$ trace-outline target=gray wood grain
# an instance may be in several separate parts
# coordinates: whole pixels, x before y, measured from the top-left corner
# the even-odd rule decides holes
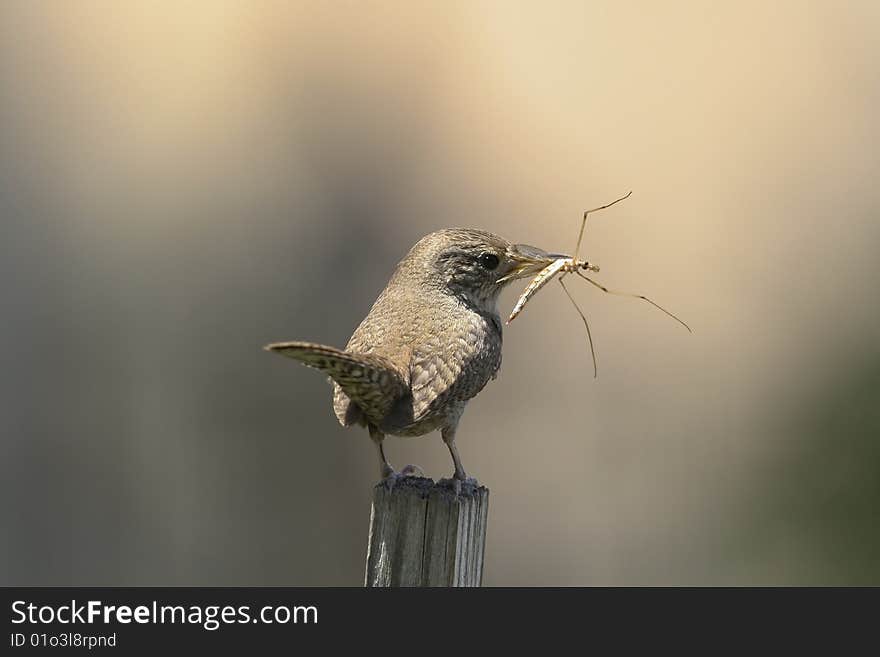
[[[456,495],[448,485],[425,478],[408,477],[400,480],[390,489],[383,483],[375,485],[373,492],[365,582],[368,587],[442,586],[453,587],[481,586],[488,512],[489,489],[464,483],[460,494]]]

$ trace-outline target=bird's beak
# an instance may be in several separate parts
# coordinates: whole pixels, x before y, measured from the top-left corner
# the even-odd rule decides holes
[[[518,279],[532,276],[544,269],[547,265],[560,258],[569,258],[564,254],[549,253],[533,246],[522,244],[516,244],[507,249],[507,259],[510,263],[510,267],[505,275],[496,282],[503,283]]]

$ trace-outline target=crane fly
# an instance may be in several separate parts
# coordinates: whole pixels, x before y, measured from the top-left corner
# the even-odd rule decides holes
[[[620,296],[625,296],[644,300],[674,319],[691,332],[691,328],[682,320],[644,295],[623,292],[612,290],[592,279],[583,272],[600,272],[599,266],[577,258],[583,237],[587,220],[589,214],[608,208],[628,198],[633,193],[630,192],[612,202],[584,212],[573,257],[560,254],[546,254],[547,264],[531,281],[518,299],[506,323],[510,324],[522,311],[530,299],[541,289],[556,277],[564,291],[580,316],[585,326],[594,366],[594,378],[598,375],[597,361],[589,324],[586,317],[564,283],[564,278],[569,274],[574,274],[582,278],[605,293]]]

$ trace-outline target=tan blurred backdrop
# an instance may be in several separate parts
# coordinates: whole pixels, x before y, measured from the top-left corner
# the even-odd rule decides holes
[[[412,242],[440,226],[474,226],[552,250],[571,250],[582,211],[634,189],[631,199],[590,219],[585,250],[608,286],[647,294],[692,324],[692,336],[650,306],[575,285],[573,291],[589,315],[599,359],[599,380],[594,382],[582,324],[557,286],[548,287],[506,332],[502,375],[468,406],[458,437],[465,465],[493,491],[484,583],[494,585],[880,583],[880,220],[880,12],[876,1],[858,2],[624,2],[522,3],[4,2],[0,11],[0,340],[2,400],[2,584],[184,585],[357,585],[362,581],[371,486],[378,470],[366,431],[341,429],[331,413],[329,388],[319,374],[260,351],[269,340],[306,339],[342,346]],[[388,440],[393,463],[418,463],[437,478],[452,467],[439,436]],[[509,310],[520,288],[504,294],[501,311]]]

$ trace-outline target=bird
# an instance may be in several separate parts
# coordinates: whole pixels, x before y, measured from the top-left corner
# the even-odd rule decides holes
[[[385,456],[383,442],[386,436],[422,436],[438,429],[453,461],[454,473],[449,481],[460,492],[462,482],[477,482],[466,475],[455,441],[458,425],[467,404],[498,374],[502,359],[502,322],[497,308],[500,291],[514,280],[533,276],[560,254],[551,254],[530,245],[514,244],[490,232],[468,228],[446,228],[423,236],[398,264],[389,281],[343,349],[312,342],[296,341],[269,343],[264,349],[294,359],[327,375],[333,384],[333,410],[342,427],[365,426],[379,454],[381,478],[386,481],[423,472],[415,465],[396,472]]]

